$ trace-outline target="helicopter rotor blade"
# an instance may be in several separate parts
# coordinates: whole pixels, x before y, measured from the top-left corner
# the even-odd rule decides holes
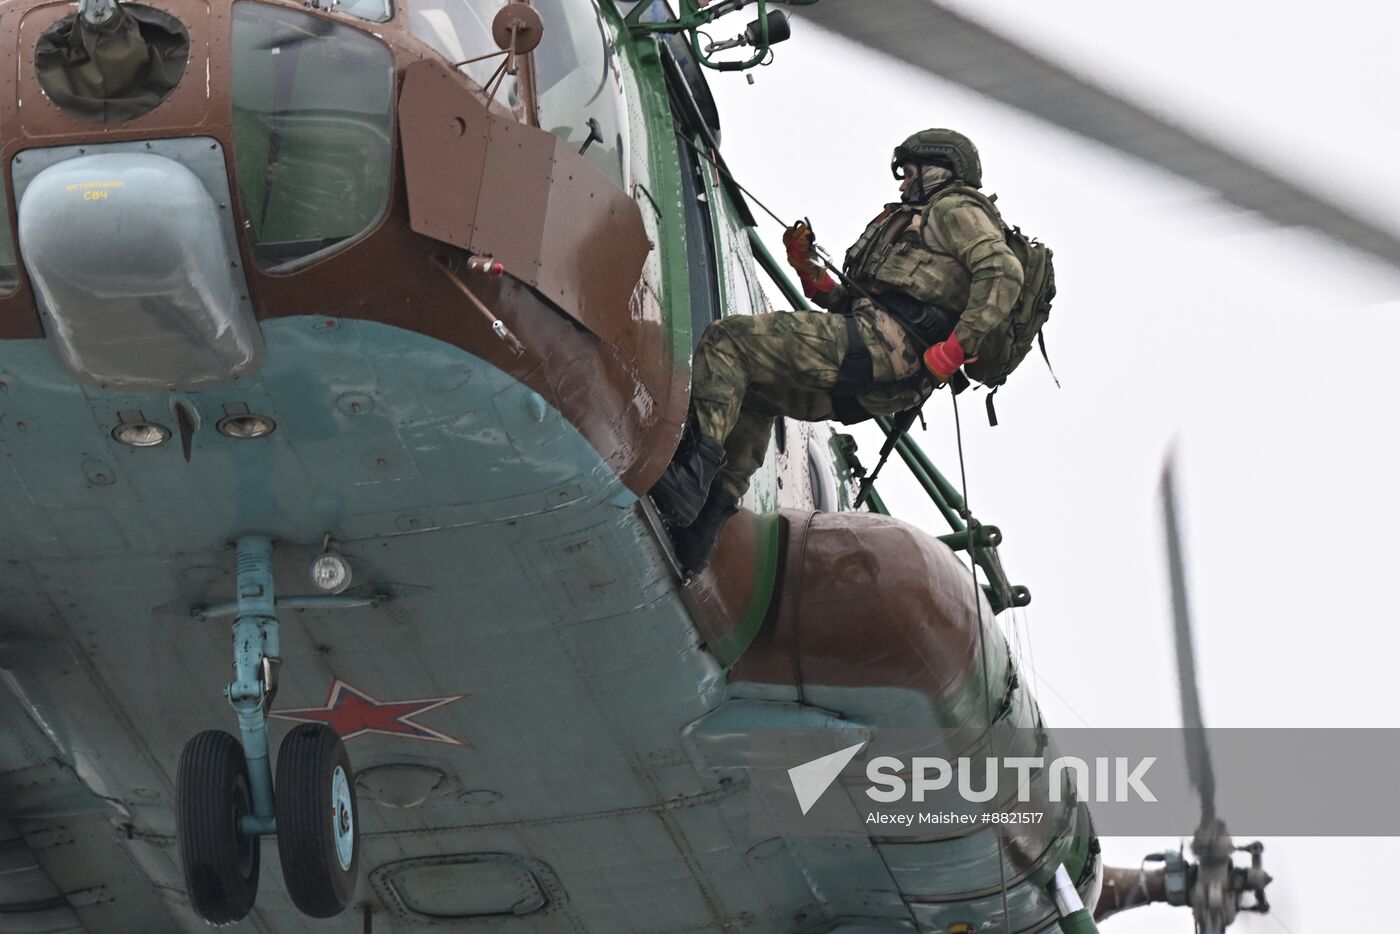
[[[1217,823],[1215,809],[1215,782],[1210,754],[1205,735],[1199,695],[1183,553],[1175,490],[1175,454],[1168,456],[1161,477],[1161,494],[1165,535],[1165,544],[1170,583],[1179,689],[1189,774],[1200,795],[1202,812],[1197,837],[1197,845],[1203,843],[1203,837],[1213,835]]]
[[[1153,113],[931,0],[823,0],[794,14],[825,29],[1024,112],[1214,190],[1227,202],[1256,212],[1283,226],[1303,225],[1400,268],[1400,234],[1385,229],[1194,132]]]

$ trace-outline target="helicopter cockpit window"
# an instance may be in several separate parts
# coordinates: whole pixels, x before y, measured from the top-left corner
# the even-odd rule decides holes
[[[576,151],[583,150],[586,158],[620,185],[624,185],[624,93],[621,87],[612,39],[595,4],[589,0],[533,0],[544,26],[541,43],[533,54],[535,86],[541,127],[566,140]]]
[[[340,0],[332,6],[326,6],[339,14],[348,15],[373,22],[385,22],[392,18],[394,9],[392,0]]]
[[[368,231],[387,207],[392,178],[394,68],[390,49],[365,33],[287,8],[246,2],[235,5],[233,31],[233,126],[238,182],[257,260],[265,267],[280,268],[343,246]]]
[[[499,50],[491,29],[493,18],[508,0],[408,0],[410,30],[414,36],[427,44],[453,63],[463,62]],[[501,63],[501,58],[495,56],[461,66],[478,85],[485,86]],[[495,98],[513,107],[518,99],[518,86],[515,78],[506,75]]]

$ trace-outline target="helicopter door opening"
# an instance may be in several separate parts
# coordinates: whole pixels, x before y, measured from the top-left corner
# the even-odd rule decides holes
[[[681,135],[682,131],[678,129],[676,144],[680,161],[679,170],[684,210],[686,244],[689,257],[689,275],[692,336],[692,352],[698,344],[705,329],[721,317],[720,298],[713,225],[708,203],[704,199],[705,187],[700,163],[695,151]]]
[[[348,245],[370,231],[387,209],[392,180],[394,67],[389,47],[361,31],[282,7],[244,2],[234,5],[232,95],[236,171],[255,256],[261,266],[275,270],[316,259]]]
[[[719,279],[718,216],[710,202],[716,191],[716,186],[707,184],[701,152],[709,152],[714,144],[713,133],[696,101],[694,91],[685,71],[681,68],[671,42],[659,41],[656,47],[663,65],[674,124],[685,225],[686,249],[691,261],[688,265],[692,332],[692,351],[697,346],[705,329],[722,316],[722,297]]]

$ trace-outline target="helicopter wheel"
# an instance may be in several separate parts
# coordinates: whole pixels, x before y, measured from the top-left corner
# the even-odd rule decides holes
[[[177,772],[177,834],[183,875],[191,906],[199,917],[210,924],[221,925],[239,921],[249,913],[256,899],[260,870],[260,837],[242,833],[239,820],[253,812],[247,765],[242,746],[236,738],[222,731],[203,731],[191,739],[183,749]]]
[[[345,909],[353,898],[358,878],[359,828],[353,778],[348,755],[340,736],[323,724],[302,724],[293,729],[281,742],[276,773],[276,815],[278,848],[286,887],[295,906],[306,915],[319,918],[333,917]]]

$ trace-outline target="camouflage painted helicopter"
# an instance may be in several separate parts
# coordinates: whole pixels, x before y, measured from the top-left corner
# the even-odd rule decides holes
[[[984,831],[919,840],[755,838],[744,818],[750,795],[739,737],[756,728],[1035,724],[1038,712],[992,619],[1030,596],[1000,572],[995,527],[963,525],[956,491],[907,439],[897,449],[954,525],[941,540],[851,502],[862,471],[849,440],[825,427],[788,422],[709,570],[683,583],[643,496],[674,450],[686,413],[689,351],[708,321],[768,309],[760,269],[790,303],[802,302],[756,235],[745,199],[724,170],[704,68],[757,65],[787,30],[765,1],[735,40],[707,43],[699,30],[746,3],[593,3],[586,0],[346,0],[340,3],[5,0],[1,5],[0,149],[8,223],[0,225],[0,577],[7,600],[0,612],[0,931],[197,930],[207,922],[266,932],[326,929],[317,917],[381,932],[493,922],[506,931],[1038,931],[1152,901],[1194,901],[1221,929],[1252,884],[1230,868],[1227,837],[1207,833],[1199,865],[1180,860],[1148,873],[1102,867],[1087,807],[1069,802],[1047,817],[1057,830],[1029,854]],[[1070,98],[1011,101],[1073,126],[1062,100],[1090,100],[1196,149],[1157,159],[1280,221],[1309,223],[1393,260],[1395,242],[1267,174],[1058,71]],[[875,16],[831,0],[811,12],[820,23],[976,87],[986,72],[906,37],[942,35],[1044,85],[1045,62],[927,2],[896,0]],[[274,836],[283,878],[261,872],[262,837]],[[956,551],[971,551],[990,582],[981,590]],[[233,703],[240,735],[215,730]],[[235,677],[218,696],[228,660],[231,619]]]

